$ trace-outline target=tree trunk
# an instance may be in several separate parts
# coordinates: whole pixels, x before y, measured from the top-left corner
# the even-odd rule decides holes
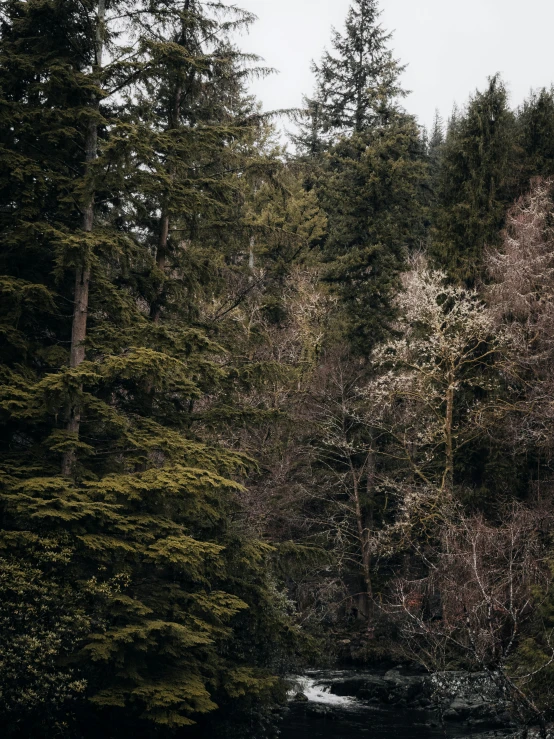
[[[165,208],[161,216],[160,231],[156,256],[156,264],[159,270],[164,274],[167,262],[167,251],[169,231],[169,216]],[[163,284],[151,308],[151,314],[152,320],[156,323],[160,322],[163,293]]]
[[[449,377],[449,382],[446,394],[446,414],[444,428],[445,447],[446,455],[445,468],[443,476],[442,487],[443,492],[452,493],[453,487],[454,464],[453,455],[453,427],[454,391],[453,379]]]
[[[156,263],[159,270],[165,274],[167,263],[169,232],[170,224],[169,210],[166,204],[162,209],[158,244],[156,254]],[[173,105],[169,113],[167,131],[176,130],[180,124],[181,108],[183,93],[183,88],[181,84],[177,84],[174,94],[173,101]],[[151,307],[150,315],[156,324],[160,321],[163,298],[164,287],[163,284]],[[173,181],[174,175],[174,167],[169,163],[169,173],[170,181]],[[185,31],[183,27],[181,42],[185,44]],[[189,0],[185,4],[185,11],[189,10]]]
[[[360,543],[362,566],[362,571],[365,589],[363,594],[364,614],[368,622],[368,631],[371,631],[372,627],[371,621],[372,617],[372,603],[373,597],[371,573],[371,555],[369,547],[369,541],[367,525],[364,514],[361,498],[360,484],[362,475],[358,475],[351,459],[350,466],[353,484],[354,498],[358,536]],[[367,472],[367,482],[368,492],[372,492],[372,480],[373,476],[369,468],[371,461],[371,455],[369,454],[366,462]]]
[[[87,258],[83,265],[76,270],[70,356],[70,368],[76,368],[85,360],[85,342],[87,334],[87,323],[91,269]],[[95,66],[94,70],[97,74],[102,66],[104,39],[105,0],[99,0],[98,4],[95,59]],[[88,125],[85,142],[85,179],[90,171],[90,164],[97,156],[98,128],[96,120],[91,120]],[[66,430],[73,436],[79,436],[81,417],[81,409],[78,403],[70,404],[67,413],[67,423]],[[87,234],[92,232],[94,224],[94,199],[95,195],[92,190],[88,195],[83,211],[82,230]],[[71,477],[76,459],[75,450],[65,451],[62,460],[62,475]],[[99,99],[93,99],[92,106],[95,110],[99,110]]]
[[[368,601],[368,634],[373,635],[373,617],[374,613],[373,602],[373,592],[371,572],[371,566],[372,562],[370,546],[370,536],[373,529],[374,505],[374,493],[375,471],[373,453],[370,449],[367,456],[366,465],[366,493],[367,515],[365,520],[363,546],[363,559]]]

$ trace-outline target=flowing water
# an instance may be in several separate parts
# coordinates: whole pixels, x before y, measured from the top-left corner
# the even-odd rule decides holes
[[[440,724],[436,715],[420,710],[402,710],[397,706],[377,705],[368,703],[353,697],[334,695],[331,691],[332,680],[323,673],[297,678],[293,693],[301,692],[308,700],[304,702],[292,701],[288,712],[281,726],[281,739],[361,739],[365,737],[376,739],[455,739],[463,737],[477,737],[477,732],[473,734],[459,724]],[[504,736],[503,732],[491,732],[490,736]]]

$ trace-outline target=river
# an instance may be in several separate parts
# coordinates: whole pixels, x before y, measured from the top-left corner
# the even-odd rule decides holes
[[[332,691],[332,680],[324,673],[297,678],[297,684],[291,694],[300,692],[308,699],[302,702],[293,700],[281,726],[280,739],[358,739],[365,737],[376,739],[454,739],[461,737],[473,737],[481,739],[486,736],[477,730],[472,731],[461,723],[440,722],[436,713],[420,709],[416,710],[381,704],[375,704],[346,695],[335,695]],[[506,736],[506,732],[499,730],[486,733],[487,737]]]

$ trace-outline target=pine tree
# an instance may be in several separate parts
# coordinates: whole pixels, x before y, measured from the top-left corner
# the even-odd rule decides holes
[[[347,313],[351,340],[357,351],[367,354],[385,336],[392,313],[389,300],[397,288],[397,280],[410,249],[418,247],[425,237],[425,212],[423,190],[427,175],[423,142],[415,121],[408,116],[397,116],[396,120],[383,127],[344,139],[328,153],[319,183],[320,202],[329,219],[328,237],[325,243],[323,257],[328,264],[326,278],[335,288]]]
[[[380,14],[377,0],[355,0],[347,15],[344,34],[334,30],[332,42],[333,52],[325,52],[319,65],[313,65],[316,78],[316,93],[310,107],[317,105],[322,132],[331,138],[341,134],[357,133],[387,122],[394,108],[394,100],[405,94],[399,85],[399,77],[404,69],[394,58],[388,44],[392,35],[386,33],[378,23]]]
[[[241,90],[240,56],[227,41],[228,34],[249,16],[236,11],[234,20],[221,20],[222,6],[185,2],[175,5],[144,3],[127,12],[125,3],[13,2],[4,3],[0,41],[0,99],[2,162],[0,189],[2,364],[0,370],[1,444],[0,448],[2,545],[8,562],[19,561],[26,572],[40,571],[53,596],[52,619],[59,602],[75,603],[76,621],[56,659],[69,661],[90,703],[79,705],[80,733],[117,734],[147,721],[172,730],[218,708],[215,699],[268,696],[276,681],[257,666],[256,646],[284,626],[272,614],[273,593],[263,565],[269,550],[230,523],[237,513],[236,495],[250,462],[242,456],[204,442],[195,429],[195,405],[224,380],[223,349],[191,318],[199,269],[188,249],[199,226],[220,244],[242,168],[241,145],[252,141],[252,122],[240,117],[229,100]],[[242,631],[261,632],[247,652],[233,636],[232,621],[241,613]],[[187,99],[171,108],[186,81]],[[32,610],[33,589],[25,587],[22,594]],[[66,702],[55,709],[62,718],[72,706]],[[196,43],[209,36],[219,39],[216,45]],[[108,50],[104,67],[100,65],[102,45]],[[13,583],[23,576],[11,568]]]
[[[438,110],[435,113],[433,125],[428,138],[428,143],[429,183],[432,200],[436,197],[439,185],[442,155],[445,140],[444,129],[444,122]]]
[[[509,108],[505,86],[499,77],[490,78],[488,89],[477,93],[471,98],[466,111],[454,114],[449,123],[445,142],[443,146],[437,196],[438,200],[431,249],[434,258],[453,278],[472,283],[481,275],[483,250],[488,245],[494,245],[498,241],[507,205],[514,196],[515,176],[514,116]]]
[[[377,0],[357,0],[349,10],[344,35],[334,31],[332,44],[335,53],[325,53],[320,64],[313,67],[316,74],[316,94],[308,103],[308,119],[296,139],[299,153],[311,159],[306,185],[314,188],[328,217],[328,236],[323,245],[323,259],[329,265],[326,278],[335,288],[347,313],[351,339],[359,352],[369,353],[386,331],[387,321],[391,318],[390,297],[396,288],[396,281],[409,248],[421,240],[424,228],[423,183],[425,176],[425,153],[422,137],[414,120],[399,108],[397,100],[405,94],[398,83],[403,69],[388,47],[391,36],[380,27]]]
[[[304,105],[304,109],[297,114],[295,120],[296,126],[296,130],[290,134],[291,140],[295,146],[297,156],[307,161],[315,160],[322,154],[326,147],[326,145],[323,134],[322,109],[322,105],[321,101],[304,97],[303,101]]]
[[[248,26],[253,16],[219,3],[213,4],[209,13],[198,0],[186,0],[180,13],[176,13],[170,25],[164,2],[150,8],[152,26],[143,41],[152,59],[139,78],[136,93],[139,98],[135,148],[136,166],[145,172],[140,185],[140,198],[136,201],[137,215],[156,236],[156,243],[149,245],[156,257],[157,277],[161,282],[150,309],[153,320],[158,321],[169,290],[175,308],[177,284],[181,284],[179,300],[187,302],[187,290],[183,282],[191,272],[184,264],[183,245],[213,240],[213,232],[231,228],[237,212],[233,208],[236,197],[237,181],[227,173],[246,167],[245,144],[257,126],[255,112],[245,95],[244,80],[253,57],[242,54],[228,42],[226,35],[230,29]],[[163,44],[158,40],[161,33],[168,35],[169,43]],[[167,276],[177,271],[182,278],[168,281]]]
[[[534,176],[551,177],[554,173],[554,88],[548,90],[544,88],[538,92],[531,94],[518,112],[517,119],[517,127],[519,134],[519,142],[522,149],[521,178],[521,191],[526,191],[529,186],[529,182]]]

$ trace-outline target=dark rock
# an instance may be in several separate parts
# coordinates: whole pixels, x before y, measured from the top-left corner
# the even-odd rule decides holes
[[[340,718],[329,706],[322,704],[309,702],[305,707],[306,713],[313,716],[324,716],[329,719],[336,720],[340,720]]]
[[[370,671],[311,673],[315,678],[322,678],[320,684],[333,695],[356,698],[367,706],[390,705],[403,712],[417,712],[422,719],[421,713],[427,713],[427,717],[440,716],[442,721],[464,723],[474,731],[484,733],[496,729],[499,737],[506,736],[513,727],[509,712],[510,706],[490,675],[486,673],[468,673],[461,671],[441,672],[433,674],[413,671],[402,672],[399,665],[381,674]],[[334,711],[325,705],[313,709],[314,713],[332,716]],[[292,699],[301,702],[307,701],[305,696]],[[310,703],[306,710],[310,710],[314,704]]]
[[[308,702],[309,700],[306,695],[300,692],[296,693],[293,699],[296,702]]]
[[[374,697],[384,701],[389,692],[390,688],[389,684],[382,678],[378,676],[365,674],[358,677],[353,677],[334,680],[330,687],[330,692],[335,695],[356,697],[366,699],[366,700]]]
[[[443,713],[443,720],[451,722],[458,721],[462,721],[463,717],[456,711],[452,709],[446,709]]]

